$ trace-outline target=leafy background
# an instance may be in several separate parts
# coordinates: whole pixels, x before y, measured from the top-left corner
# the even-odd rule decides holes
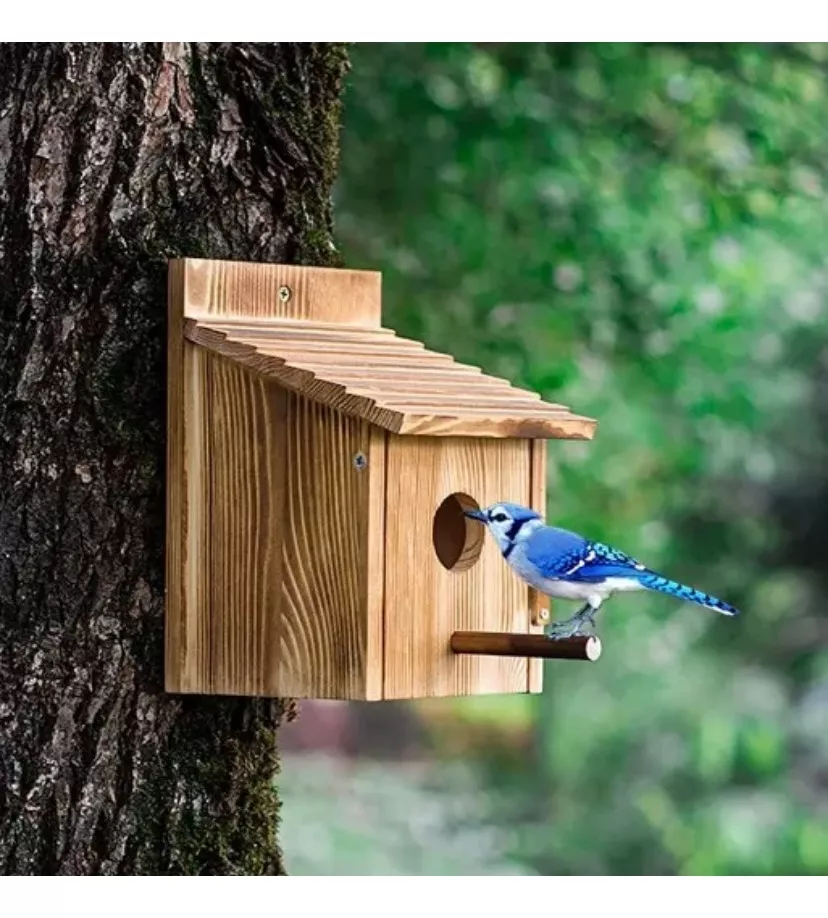
[[[283,841],[289,870],[308,873],[821,874],[828,872],[828,620],[823,609],[828,583],[828,194],[828,45],[450,44],[355,44],[346,102],[336,230],[347,265],[383,270],[385,324],[600,420],[593,443],[550,442],[549,516],[555,523],[615,544],[664,572],[725,598],[745,610],[735,621],[660,597],[617,597],[598,616],[605,654],[595,667],[547,664],[543,696],[431,702],[412,706],[424,736],[414,774],[409,753],[388,759],[288,756],[285,763]],[[353,723],[365,718],[360,706],[347,706]],[[426,830],[418,820],[424,811],[436,814]]]

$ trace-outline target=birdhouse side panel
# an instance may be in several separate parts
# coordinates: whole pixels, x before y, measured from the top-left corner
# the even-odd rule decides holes
[[[527,633],[530,629],[532,592],[507,566],[493,540],[484,533],[482,525],[466,520],[452,502],[435,517],[444,501],[452,495],[480,507],[502,500],[527,504],[537,499],[537,487],[533,496],[532,441],[523,439],[490,439],[459,437],[414,437],[390,435],[388,442],[387,500],[385,655],[385,698],[408,698],[534,691],[527,659],[457,655],[450,650],[450,637],[456,630],[479,630]]]
[[[287,392],[220,356],[209,360],[209,408],[211,495],[210,537],[211,649],[212,691],[217,694],[278,695],[278,667],[282,584],[285,573],[283,555],[286,484]]]
[[[385,431],[297,395],[287,395],[286,443],[287,497],[284,540],[284,583],[279,630],[279,694],[295,697],[379,700],[382,692],[383,584],[385,520]]]
[[[169,361],[166,515],[165,643],[165,689],[171,692],[210,692],[212,683],[210,668],[211,650],[210,543],[210,439],[207,423],[210,356],[177,336],[170,336]],[[181,279],[171,275],[171,286]]]
[[[367,699],[381,697],[382,683],[385,434],[381,430],[298,396],[228,360],[185,343],[177,357],[181,383],[172,394],[170,464],[166,684],[169,691],[230,695]]]
[[[166,685],[169,691],[237,695],[264,695],[272,688],[272,663],[281,593],[282,525],[285,486],[284,445],[287,394],[230,362],[184,342],[171,362],[166,635]]]

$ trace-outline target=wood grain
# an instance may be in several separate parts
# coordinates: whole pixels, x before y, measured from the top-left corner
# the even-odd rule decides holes
[[[198,259],[183,259],[175,261],[184,268],[184,291],[183,314],[185,318],[203,318],[218,316],[224,322],[230,319],[286,318],[350,326],[379,326],[381,315],[381,276],[379,272]],[[290,290],[289,299],[283,300],[280,294],[281,287]]]
[[[448,641],[456,630],[485,630],[527,633],[529,626],[529,588],[517,578],[503,561],[493,539],[486,537],[477,563],[462,572],[444,569],[434,550],[432,531],[435,512],[446,497],[455,492],[467,494],[481,506],[504,499],[527,504],[530,494],[530,449],[528,441],[451,438],[411,438],[391,435],[388,441],[386,552],[385,698],[410,698],[528,691],[529,683],[527,660],[488,657],[458,656],[451,653]]]
[[[167,691],[176,692],[182,690],[186,648],[186,638],[184,634],[186,606],[184,541],[185,537],[186,499],[184,488],[184,471],[186,448],[184,429],[184,397],[185,387],[184,376],[183,299],[184,277],[183,264],[170,264],[168,275],[168,316],[169,328],[167,354],[168,382],[167,393],[166,500],[165,610],[165,687]]]
[[[431,361],[433,352],[428,352],[422,343],[389,336],[372,335],[354,339],[345,333],[329,333],[324,336],[315,335],[306,328],[304,335],[276,335],[241,333],[229,333],[229,337],[240,343],[252,345],[264,353],[272,352],[276,354],[306,353],[314,355],[320,360],[325,356],[335,358],[341,354],[352,354],[356,358],[376,356],[392,356],[404,359],[409,356],[418,357],[427,354]],[[450,361],[453,359],[446,355],[434,355],[442,361]]]
[[[185,589],[182,642],[185,651],[182,668],[182,690],[190,690],[198,685],[205,672],[210,672],[212,664],[212,651],[209,620],[203,613],[211,608],[210,587],[213,561],[211,551],[213,532],[211,523],[212,489],[211,463],[212,459],[210,388],[210,366],[214,359],[185,342],[184,357],[184,375],[186,390],[184,430],[187,453],[184,463],[185,514],[183,523],[184,537]]]
[[[168,607],[168,624],[179,618],[178,641],[168,646],[169,691],[294,697],[376,699],[382,692],[383,592],[385,433],[290,393],[220,357],[202,352],[190,345],[200,377],[195,403],[210,410],[192,414],[204,435],[187,460],[184,616]],[[360,451],[367,458],[367,468],[358,471],[353,458]],[[173,654],[184,655],[176,666]]]
[[[363,342],[373,340],[386,340],[396,337],[396,332],[392,329],[380,326],[350,326],[339,323],[328,323],[308,320],[300,321],[289,317],[271,318],[263,317],[252,320],[248,317],[219,316],[219,318],[211,317],[208,323],[202,319],[200,324],[207,325],[214,330],[234,336],[241,334],[263,340],[275,340],[340,341]]]
[[[547,442],[543,440],[532,440],[530,444],[530,496],[529,505],[545,517],[547,512],[546,502],[547,462]],[[542,634],[550,619],[549,598],[533,588],[529,588],[529,607],[530,613],[529,632],[536,634]],[[541,659],[530,659],[528,666],[528,689],[530,693],[541,693],[543,686],[543,664]]]
[[[398,433],[414,436],[450,437],[567,439],[590,440],[594,436],[595,422],[589,419],[572,415],[559,417],[539,413],[535,416],[527,416],[516,419],[511,411],[501,411],[483,408],[478,411],[454,411],[446,414],[428,413],[406,413],[398,426]]]
[[[287,393],[231,362],[210,354],[210,469],[212,482],[209,526],[210,534],[210,566],[203,574],[210,591],[209,639],[211,656],[208,670],[210,690],[217,694],[273,695],[280,690],[281,594],[284,570],[283,550],[287,481],[285,458],[287,438]]]
[[[492,379],[476,368],[457,363],[451,356],[428,350],[419,343],[393,336],[366,334],[358,339],[338,340],[334,331],[272,320],[258,325],[252,321],[234,326],[189,320],[184,331],[189,340],[233,360],[291,390],[391,432],[420,436],[445,436],[588,439],[593,436],[595,421],[572,414],[566,406],[544,402],[537,394],[516,388],[504,380]],[[470,379],[478,384],[474,390],[467,389]]]
[[[207,691],[203,678],[211,669],[211,648],[209,634],[210,584],[211,496],[209,421],[209,362],[215,358],[178,336],[170,334],[168,350],[167,536],[165,603],[165,689],[172,692]],[[181,328],[184,276],[182,266],[175,265],[169,275],[169,308],[171,325],[176,322]]]
[[[291,395],[288,400],[287,439],[288,503],[285,521],[284,602],[281,619],[280,670],[279,688],[284,694],[296,697],[378,699],[382,691],[382,650],[385,460],[385,433],[302,397]],[[367,459],[367,466],[360,470],[353,461],[359,452]]]

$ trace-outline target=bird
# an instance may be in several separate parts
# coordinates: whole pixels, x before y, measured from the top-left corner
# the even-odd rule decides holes
[[[587,539],[573,532],[547,525],[538,511],[515,503],[499,502],[482,509],[465,509],[465,516],[484,524],[495,540],[505,560],[520,578],[542,593],[556,599],[581,601],[585,604],[570,619],[551,625],[546,636],[552,639],[563,639],[587,634],[586,623],[595,629],[594,617],[603,603],[615,593],[648,590],[662,593],[703,606],[727,616],[735,616],[740,613],[735,607],[709,594],[667,578],[649,569],[632,557],[604,543]]]

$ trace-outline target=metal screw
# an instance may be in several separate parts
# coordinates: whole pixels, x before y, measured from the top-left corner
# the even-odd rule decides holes
[[[290,300],[291,296],[291,289],[287,286],[282,285],[279,289],[279,298],[282,303],[286,303]]]
[[[367,457],[362,452],[358,452],[354,457],[353,462],[354,466],[358,471],[362,471],[367,467],[368,463]]]

